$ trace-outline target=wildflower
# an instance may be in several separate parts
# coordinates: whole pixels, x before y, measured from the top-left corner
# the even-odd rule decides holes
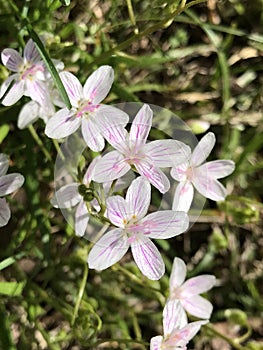
[[[98,240],[90,252],[88,258],[89,267],[93,269],[104,270],[121,259],[127,251],[130,246],[135,261],[142,273],[150,279],[155,280],[161,278],[165,271],[164,263],[160,254],[156,247],[149,238],[160,239],[166,239],[178,235],[187,229],[189,220],[187,214],[183,212],[177,212],[170,210],[156,212],[145,216],[150,205],[151,193],[151,188],[149,182],[141,176],[133,180],[127,191],[126,198],[117,195],[110,197],[106,200],[107,216],[111,222],[116,228],[109,231]]]
[[[102,158],[95,167],[93,175],[95,181],[99,182],[103,182],[119,178],[126,173],[134,166],[139,174],[143,176],[162,193],[168,192],[170,185],[169,180],[160,167],[170,167],[178,165],[187,160],[190,154],[190,148],[183,143],[175,140],[158,140],[147,143],[146,142],[152,123],[152,118],[153,112],[147,104],[144,104],[137,114],[133,122],[129,133],[123,128],[115,128],[109,125],[103,131],[104,135],[107,140],[116,150],[110,152],[104,156]]]
[[[87,207],[83,196],[79,193],[79,189],[80,183],[76,182],[73,182],[62,187],[56,192],[54,197],[51,201],[52,205],[57,208],[63,209],[65,208],[69,208],[77,206],[75,214],[75,231],[76,235],[80,236],[84,236],[89,220],[89,215]],[[89,188],[91,181],[91,176],[95,165],[99,158],[100,157],[96,157],[90,164],[85,173],[82,182],[82,184]]]
[[[186,344],[196,335],[196,333],[200,330],[201,326],[209,322],[205,320],[188,323],[186,315],[179,301],[173,300],[169,300],[166,304],[163,311],[163,336],[156,336],[151,339],[150,344],[150,350],[187,350]]]
[[[0,197],[2,197],[10,194],[14,192],[23,185],[24,181],[24,177],[20,174],[16,173],[6,175],[6,173],[8,169],[9,163],[7,155],[3,154],[0,154]],[[8,222],[11,216],[11,214],[9,206],[5,198],[0,198],[0,227],[5,226]]]
[[[209,319],[211,315],[213,307],[211,303],[207,300],[199,295],[200,294],[206,292],[212,288],[215,284],[216,280],[215,276],[211,275],[202,275],[188,279],[185,283],[186,271],[186,266],[184,262],[180,258],[175,258],[173,264],[172,272],[170,278],[170,299],[175,300],[179,300],[183,308],[190,314],[197,317],[205,319]]]
[[[4,49],[1,54],[1,58],[4,65],[10,70],[15,73],[10,76],[1,86],[0,97],[4,95],[11,83],[15,82],[2,101],[3,105],[8,106],[15,104],[23,95],[27,96],[42,105],[48,100],[48,88],[45,82],[47,77],[44,63],[41,59],[40,55],[35,46],[34,42],[30,39],[24,48],[23,57],[15,50],[10,48]]]
[[[221,201],[225,199],[226,195],[226,188],[217,180],[229,175],[234,171],[235,165],[233,161],[229,160],[217,160],[203,163],[209,155],[215,144],[215,136],[211,131],[203,137],[195,148],[191,156],[189,161],[172,168],[171,175],[175,180],[179,181],[175,193],[173,203],[173,210],[182,210],[187,212],[190,208],[194,194],[194,188],[205,197],[215,201]]]
[[[114,76],[113,69],[109,66],[101,66],[87,79],[83,88],[78,79],[72,74],[68,72],[61,72],[60,75],[62,81],[68,94],[72,107],[71,109],[65,108],[58,111],[48,122],[46,126],[45,132],[49,137],[57,139],[71,135],[81,126],[82,135],[88,146],[94,151],[101,151],[104,147],[104,139],[101,130],[110,124],[114,127],[122,125],[126,125],[129,119],[128,115],[124,112],[114,107],[100,104],[101,101],[105,98],[109,91],[113,82]]]

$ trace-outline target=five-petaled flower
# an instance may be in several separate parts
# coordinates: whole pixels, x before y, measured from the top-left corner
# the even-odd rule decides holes
[[[153,113],[150,107],[145,103],[137,114],[133,122],[129,133],[123,128],[117,128],[111,125],[107,125],[103,130],[103,133],[108,142],[116,149],[103,156],[96,166],[93,173],[93,179],[98,182],[103,182],[119,178],[125,174],[134,166],[139,174],[143,176],[162,193],[168,192],[170,185],[168,178],[160,168],[176,166],[188,160],[190,153],[190,148],[182,142],[170,139],[166,140],[158,140],[146,143],[148,135],[152,125],[152,117]]]
[[[179,300],[183,308],[190,314],[196,317],[205,319],[209,319],[211,315],[213,307],[211,303],[207,300],[198,294],[204,293],[211,289],[215,285],[216,281],[215,276],[211,275],[202,275],[194,277],[189,279],[185,282],[186,272],[186,266],[184,262],[179,258],[175,258],[173,263],[172,272],[170,278],[170,294],[169,298],[173,300]]]
[[[81,126],[82,135],[89,148],[95,151],[101,151],[104,147],[104,138],[102,132],[109,124],[113,127],[118,127],[126,125],[129,120],[128,114],[112,106],[99,104],[107,95],[113,82],[114,74],[112,67],[108,66],[101,66],[87,79],[83,88],[79,81],[72,73],[66,72],[61,72],[60,77],[64,85],[72,106],[70,110],[67,108],[60,109],[47,123],[45,131],[46,135],[52,138],[57,139],[71,135]]]
[[[33,100],[38,102],[39,104],[43,105],[49,100],[49,94],[48,87],[46,84],[47,74],[44,62],[41,59],[41,57],[35,46],[35,45],[31,38],[27,43],[24,49],[24,57],[21,56],[16,50],[9,48],[3,50],[1,54],[1,58],[4,65],[10,70],[15,73],[10,76],[1,86],[0,97],[1,97],[6,93],[6,95],[2,101],[3,105],[8,106],[15,104],[23,95],[30,97]],[[13,84],[8,93],[7,90],[12,82]]]
[[[111,230],[101,237],[95,244],[89,253],[88,260],[89,267],[94,269],[101,270],[105,269],[112,265],[121,259],[127,251],[130,246],[134,259],[142,273],[150,279],[155,280],[160,279],[164,273],[165,269],[164,263],[160,254],[156,247],[150,239],[167,239],[175,236],[185,231],[188,227],[189,222],[187,214],[183,212],[177,212],[170,210],[158,211],[145,216],[149,207],[151,198],[151,187],[148,181],[141,176],[133,180],[127,191],[126,198],[117,195],[110,197],[106,200],[107,216],[111,222],[116,228]]]
[[[0,197],[2,197],[8,195],[12,193],[22,186],[24,182],[24,178],[21,174],[15,173],[6,175],[9,165],[9,161],[7,155],[3,154],[0,154]],[[9,206],[5,198],[0,198],[0,227],[5,226],[8,222],[11,216],[11,214]]]
[[[173,300],[169,300],[166,304],[163,311],[163,336],[156,336],[151,339],[150,344],[150,350],[187,350],[186,344],[196,335],[196,333],[200,330],[201,326],[207,323],[209,321],[205,320],[188,323],[186,315],[179,301]]]
[[[217,160],[203,163],[209,155],[215,144],[215,136],[212,132],[208,132],[200,141],[194,150],[189,161],[172,168],[171,175],[175,180],[179,181],[175,193],[173,203],[173,210],[182,210],[188,212],[192,203],[194,195],[194,188],[206,198],[216,201],[221,201],[225,199],[227,193],[225,187],[216,179],[219,179],[229,175],[234,171],[235,165],[233,161],[229,160]]]

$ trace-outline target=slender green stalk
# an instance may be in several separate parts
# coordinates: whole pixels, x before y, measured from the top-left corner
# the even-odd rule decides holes
[[[130,19],[131,22],[134,27],[135,27],[134,32],[136,34],[140,33],[139,32],[139,30],[137,26],[135,17],[133,9],[132,2],[131,0],[126,0],[127,7]]]
[[[52,162],[53,161],[51,157],[49,152],[48,151],[45,147],[42,141],[35,130],[33,125],[29,125],[28,128],[33,138],[36,142],[47,159]]]

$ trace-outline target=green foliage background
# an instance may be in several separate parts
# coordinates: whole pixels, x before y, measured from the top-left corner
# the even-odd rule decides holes
[[[17,128],[17,116],[26,98],[11,107],[0,106],[0,151],[10,156],[10,172],[21,172],[26,178],[24,186],[10,199],[12,218],[8,225],[0,230],[0,348],[4,350],[25,349],[147,349],[150,338],[162,332],[162,305],[167,294],[168,280],[174,255],[187,261],[190,276],[200,273],[213,273],[219,279],[219,285],[207,295],[214,305],[213,326],[206,327],[189,347],[196,349],[263,349],[262,300],[263,271],[262,202],[263,193],[262,178],[263,159],[262,110],[263,0],[209,0],[179,12],[180,6],[193,4],[189,1],[134,0],[120,1],[79,0],[71,1],[45,0],[23,1],[19,0],[15,3],[23,18],[27,18],[36,32],[46,38],[47,50],[52,58],[62,59],[67,69],[79,77],[82,83],[100,65],[109,63],[115,70],[115,81],[107,103],[140,101],[155,104],[173,111],[197,131],[202,131],[200,121],[208,122],[217,139],[217,146],[211,158],[233,159],[236,163],[236,171],[224,182],[232,193],[225,202],[217,205],[208,202],[198,222],[187,233],[159,245],[166,264],[167,274],[158,282],[149,281],[141,275],[128,254],[119,264],[100,273],[88,269],[86,262],[89,244],[75,235],[58,210],[52,208],[50,202],[53,192],[53,171],[57,152],[53,142],[44,135],[44,123],[40,120],[33,127],[22,131]],[[16,15],[11,1],[0,0],[0,50],[10,47],[21,51],[29,36],[24,22]],[[0,65],[0,82],[4,81],[10,73]],[[235,337],[239,341],[230,343]]]

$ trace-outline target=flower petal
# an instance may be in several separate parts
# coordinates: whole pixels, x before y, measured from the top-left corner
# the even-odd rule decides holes
[[[156,336],[152,338],[151,337],[150,344],[150,350],[162,350],[161,345],[162,347],[163,337],[161,336]]]
[[[71,103],[73,107],[78,107],[78,102],[83,99],[83,89],[77,77],[75,77],[72,73],[63,71],[59,74],[61,79],[63,83]]]
[[[83,137],[86,143],[90,149],[96,152],[97,152],[101,151],[104,147],[105,144],[104,139],[97,125],[90,119],[88,119],[82,118],[81,128]]]
[[[123,228],[125,227],[125,222],[127,223],[130,219],[132,215],[132,213],[130,210],[129,206],[122,196],[116,195],[118,196],[114,196],[110,197],[106,200],[107,208],[107,215],[109,219],[115,226]]]
[[[110,231],[104,235],[99,240],[93,247],[90,252],[88,256],[88,263],[90,269],[103,270],[111,266],[120,260],[124,256],[127,251],[129,247],[128,240],[122,229],[118,228]]]
[[[201,275],[189,279],[185,282],[181,288],[182,295],[188,297],[206,292],[215,286],[216,280],[215,276],[211,275]]]
[[[151,196],[151,187],[149,183],[145,178],[140,176],[136,179],[132,181],[132,183],[128,189],[127,192],[126,197],[126,201],[128,202],[132,215],[136,217],[136,220],[139,220],[143,218],[146,214],[148,210],[150,204]]]
[[[112,151],[107,154],[100,159],[97,163],[93,171],[92,179],[95,181],[100,183],[105,182],[112,181],[115,179],[119,178],[128,172],[130,168],[130,165],[126,162],[124,161],[124,157],[117,151]]]
[[[183,348],[184,350],[185,345],[193,338],[200,329],[202,325],[206,324],[209,321],[195,321],[197,322],[192,322],[179,329],[175,331],[170,335],[169,340],[164,343],[169,349],[169,346],[176,344],[180,349]]]
[[[83,177],[83,182],[85,185],[89,185],[92,180],[92,177],[93,171],[96,165],[99,160],[100,158],[101,160],[101,156],[98,156],[94,158],[89,165]]]
[[[5,175],[0,178],[0,197],[7,195],[14,192],[22,186],[24,182],[24,178],[21,174],[15,173],[11,174]]]
[[[226,189],[220,182],[209,177],[201,170],[203,169],[196,168],[195,171],[194,176],[192,182],[195,187],[199,193],[200,193],[205,197],[212,200],[216,201],[220,201],[224,200],[227,194]]]
[[[189,220],[188,215],[184,212],[178,212],[170,210],[165,210],[163,211],[155,212],[148,215],[140,221],[144,227],[144,234],[147,234],[149,238],[162,239],[167,239],[173,237],[182,233],[187,230],[189,224]]]
[[[183,306],[186,311],[190,314],[196,317],[205,319],[209,319],[211,315],[213,308],[213,306],[209,301],[202,297],[198,295],[194,295],[194,296],[188,298],[180,299]]]
[[[173,204],[172,209],[176,211],[181,211],[188,212],[191,206],[193,200],[194,194],[194,190],[193,186],[190,181],[184,181],[186,182],[181,182],[177,185],[173,201]]]
[[[170,295],[172,299],[172,293],[173,289],[180,287],[183,283],[186,277],[187,270],[184,262],[182,259],[175,257],[177,258],[174,258],[172,269],[169,282],[170,291]]]
[[[159,280],[163,275],[165,271],[165,266],[161,255],[156,247],[150,239],[142,235],[136,240],[131,242],[131,248],[134,259],[138,267],[145,276],[152,280]]]
[[[26,79],[25,82],[26,83],[25,88],[25,95],[30,97],[33,100],[38,102],[39,104],[44,106],[48,102],[50,98],[48,90],[48,88],[45,82],[37,80]]]
[[[195,148],[192,154],[191,161],[191,165],[195,167],[198,166],[204,162],[209,155],[214,146],[216,141],[215,136],[212,132],[210,132],[204,136],[199,142],[197,146]]]
[[[156,140],[146,144],[144,149],[147,156],[151,158],[155,166],[160,167],[174,167],[186,162],[190,158],[191,151],[190,147],[186,145],[182,142],[174,140]]]
[[[189,168],[190,167],[189,162],[185,162],[176,167],[173,167],[171,170],[171,176],[177,181],[182,182],[180,181],[185,181],[187,178],[187,171]]]
[[[35,63],[41,61],[41,57],[32,39],[29,39],[24,49],[24,57],[26,58],[27,62],[31,63]]]
[[[9,157],[5,154],[1,153],[0,156],[0,177],[6,174],[7,171],[9,166]]]
[[[102,133],[103,132],[110,126],[111,127],[124,127],[129,121],[129,115],[120,109],[110,105],[106,105],[100,104],[96,110],[95,109],[96,122],[100,125]]]
[[[23,80],[19,80],[21,81],[16,81],[10,89],[2,101],[3,106],[10,106],[14,104],[24,95],[25,87],[25,81]],[[12,81],[17,79],[17,74],[15,74],[11,76],[2,84],[1,89],[1,95],[2,97],[7,90]]]
[[[40,105],[35,101],[30,101],[23,106],[19,114],[18,119],[18,127],[19,129],[23,129],[30,125],[31,124],[39,118]]]
[[[19,67],[23,64],[23,60],[21,56],[16,50],[9,48],[5,49],[4,49],[1,54],[2,63],[10,70],[14,72],[18,72],[19,71]]]
[[[54,196],[51,200],[51,203],[54,207],[59,208],[69,208],[74,206],[78,203],[79,203],[82,198],[78,191],[78,183],[72,183],[66,185],[62,187],[57,191],[56,191]]]
[[[70,111],[66,108],[63,109],[58,111],[54,116],[49,119],[46,125],[45,132],[46,135],[51,138],[58,139],[68,136],[74,133],[79,127],[81,123],[81,119],[76,117],[75,113],[72,109]]]
[[[199,167],[198,169],[205,173],[210,177],[216,179],[224,178],[225,177],[229,175],[233,172],[235,168],[235,164],[233,161],[229,160],[214,160],[216,161],[207,162]]]
[[[5,198],[0,198],[0,227],[2,227],[6,225],[10,219],[11,215],[11,212],[8,203],[7,203]]]
[[[112,84],[114,80],[114,72],[112,68],[112,67],[105,65],[100,67],[90,75],[85,84],[83,90],[85,99],[91,100],[93,104],[95,104],[100,103],[108,94],[111,88]]]
[[[150,130],[152,125],[152,122],[153,112],[150,107],[146,104],[144,104],[140,110],[139,110],[134,119],[132,123],[129,135],[130,146],[134,148],[135,152],[140,149],[141,146],[145,144]]]
[[[168,300],[168,301],[165,305],[163,312],[163,323],[164,337],[166,337],[170,335],[175,330],[177,330],[187,325],[187,317],[185,312],[179,300]],[[173,345],[177,345],[177,341],[176,343]]]
[[[75,231],[76,235],[81,237],[84,236],[88,224],[89,218],[89,216],[87,208],[85,202],[82,200],[81,200],[76,209],[75,218]]]
[[[153,166],[150,161],[148,161],[144,159],[144,160],[137,161],[136,164],[134,164],[139,173],[146,178],[147,178],[150,183],[154,186],[162,193],[164,193],[168,191],[170,187],[170,183],[169,180],[165,174],[158,168]]]

